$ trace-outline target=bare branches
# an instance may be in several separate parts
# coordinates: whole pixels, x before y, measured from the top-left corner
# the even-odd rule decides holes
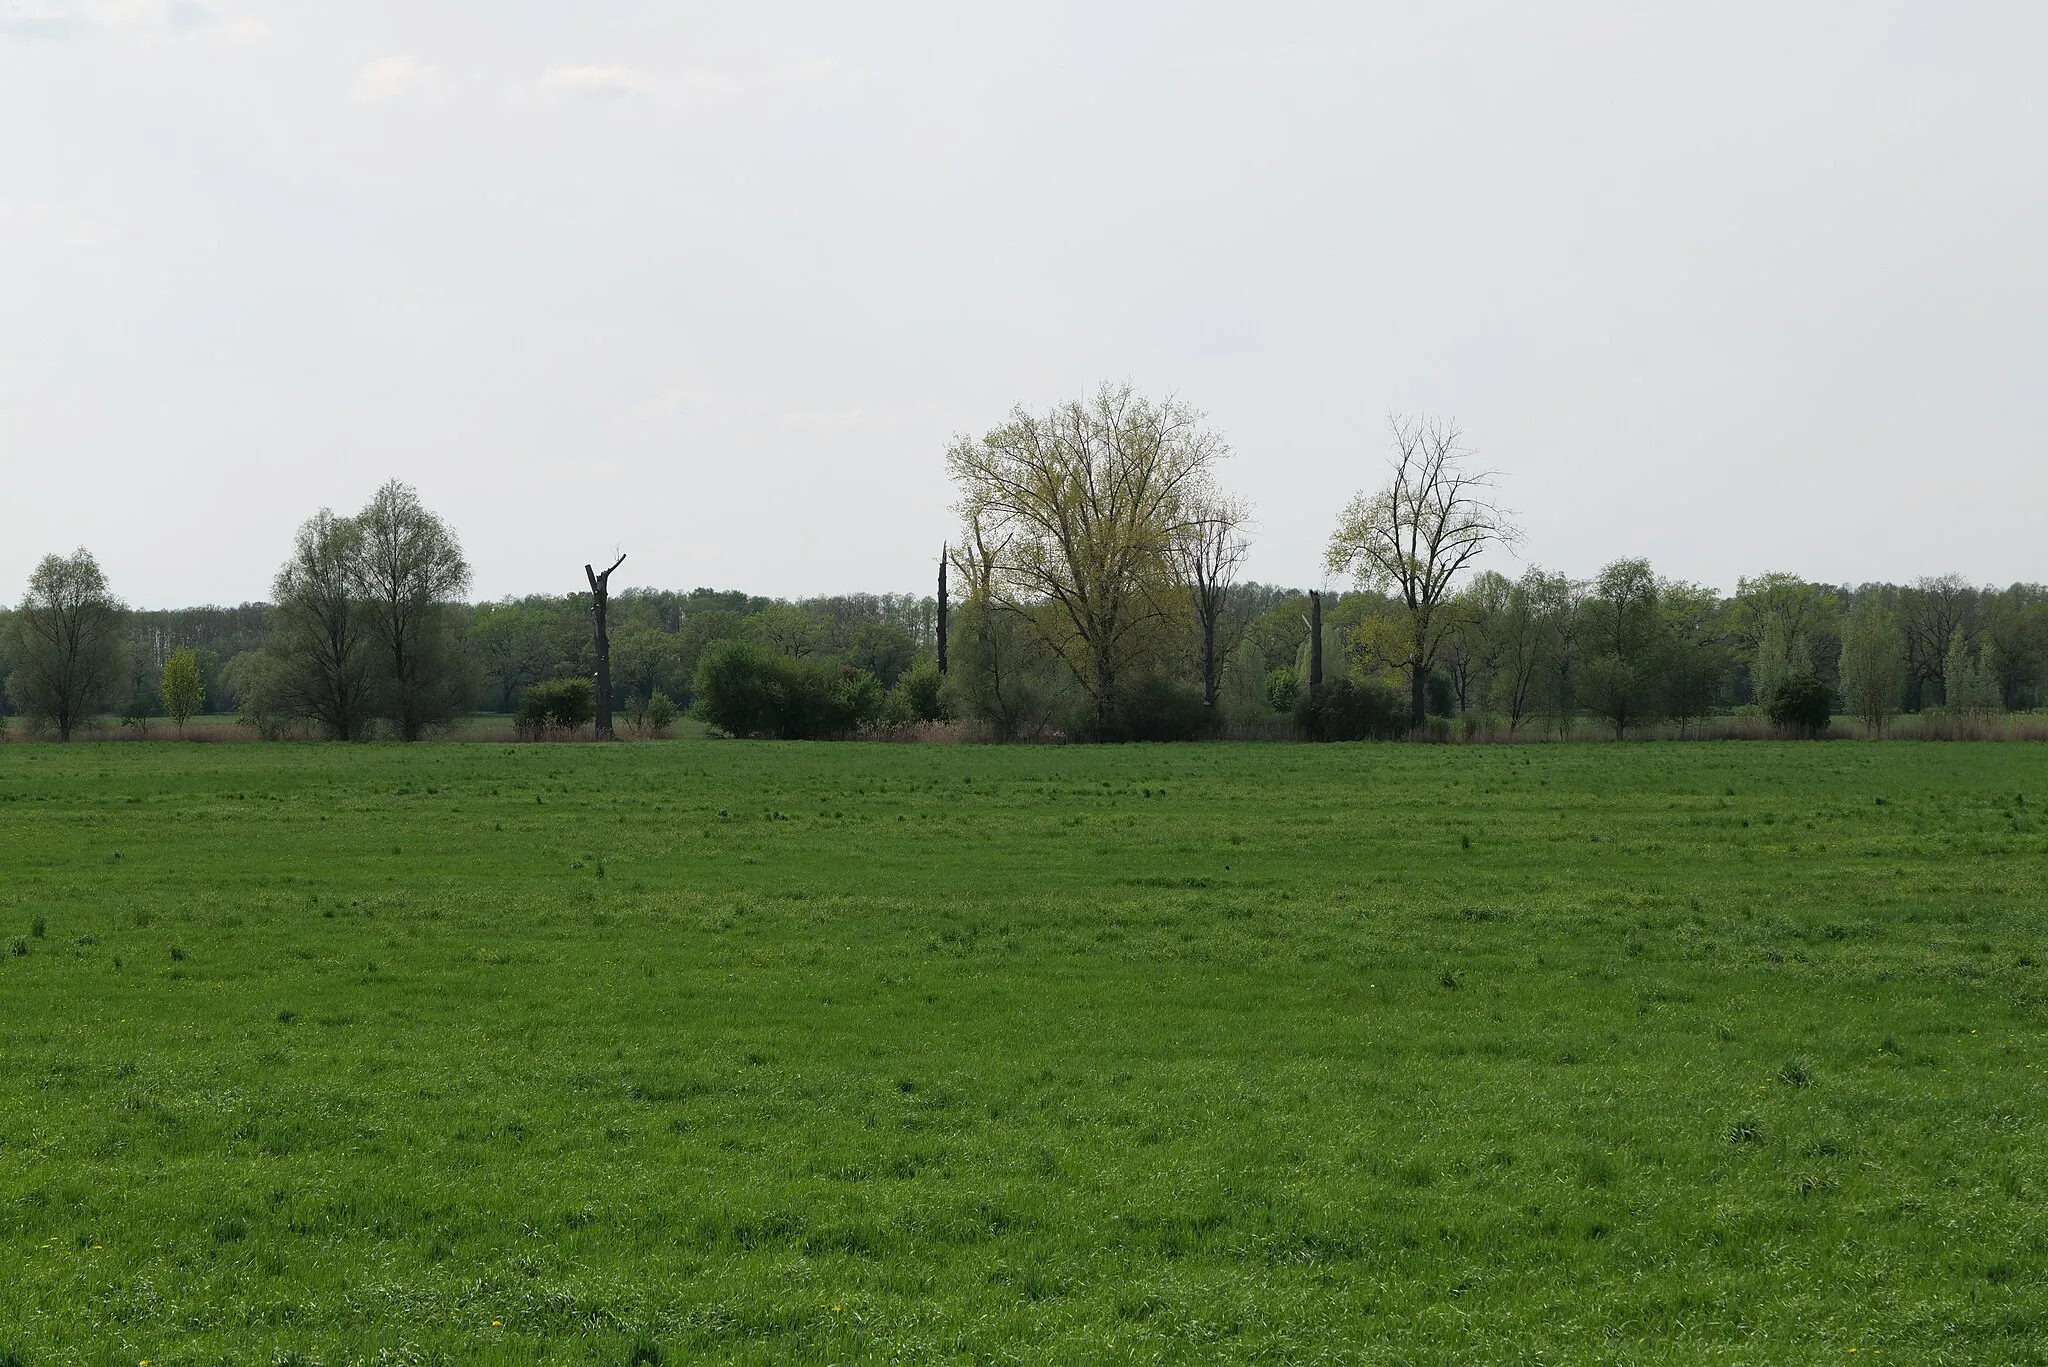
[[[625,553],[620,553],[612,564],[602,573],[595,572],[591,564],[585,563],[586,576],[592,592],[597,593],[607,591],[609,577],[623,562],[626,557]]]
[[[1195,494],[1180,533],[1173,542],[1170,554],[1189,593],[1201,639],[1204,704],[1214,709],[1219,689],[1216,663],[1219,653],[1218,632],[1231,589],[1250,545],[1245,530],[1250,518],[1247,507],[1239,501],[1214,491],[1204,490]],[[1225,653],[1233,643],[1223,643]]]
[[[1393,418],[1389,419],[1395,448],[1392,481],[1377,493],[1357,496],[1347,507],[1331,540],[1325,562],[1334,573],[1354,575],[1362,587],[1393,592],[1407,609],[1410,630],[1405,665],[1411,673],[1411,719],[1419,726],[1423,713],[1424,685],[1446,629],[1444,606],[1459,576],[1492,544],[1514,545],[1520,534],[1509,514],[1494,501],[1495,474],[1467,466],[1471,455],[1454,420]]]

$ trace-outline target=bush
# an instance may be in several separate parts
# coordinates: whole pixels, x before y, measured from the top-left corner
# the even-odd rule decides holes
[[[1108,741],[1166,742],[1188,741],[1202,738],[1212,731],[1215,719],[1198,686],[1168,677],[1155,675],[1143,678],[1121,690],[1112,711],[1107,733],[1093,738]]]
[[[892,693],[895,713],[907,723],[945,721],[951,718],[952,710],[943,692],[944,677],[937,671],[936,662],[923,657],[899,678]]]
[[[548,734],[572,731],[592,721],[594,714],[594,684],[590,678],[569,677],[530,686],[522,698],[515,724],[521,739],[537,740]]]
[[[1265,679],[1265,696],[1274,712],[1292,712],[1296,707],[1302,690],[1299,676],[1295,670],[1287,668],[1278,668],[1270,672]]]
[[[1376,682],[1359,682],[1341,679],[1302,692],[1294,708],[1296,727],[1304,739],[1319,742],[1399,739],[1409,730],[1406,702],[1391,689]]]
[[[1073,692],[1071,672],[1020,614],[994,608],[972,597],[962,604],[952,632],[953,651],[943,693],[949,711],[968,719],[983,737],[1000,742],[1042,736],[1064,710]]]
[[[876,721],[883,714],[884,694],[874,675],[862,670],[793,659],[749,641],[726,641],[712,648],[700,662],[695,681],[696,711],[707,723],[732,736],[789,739],[843,738]]]
[[[1432,673],[1426,681],[1426,713],[1431,716],[1449,718],[1455,714],[1455,694],[1450,680],[1443,675]]]
[[[650,696],[645,707],[644,724],[648,734],[661,737],[673,724],[677,715],[677,708],[665,693],[657,689]]]
[[[1827,685],[1811,675],[1802,675],[1787,679],[1779,685],[1769,702],[1768,714],[1774,725],[1808,738],[1817,737],[1827,729],[1832,711],[1832,694]]]

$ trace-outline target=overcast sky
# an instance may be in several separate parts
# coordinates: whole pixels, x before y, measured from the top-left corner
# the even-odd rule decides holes
[[[263,597],[296,525],[324,504],[352,511],[387,477],[410,481],[462,536],[481,596],[579,588],[583,561],[623,548],[628,583],[778,593],[923,590],[953,522],[941,458],[949,438],[1119,379],[1202,407],[1236,450],[1225,478],[1257,508],[1254,578],[1312,584],[1338,506],[1384,474],[1390,411],[1455,415],[1527,529],[1526,560],[1585,574],[1624,554],[1720,588],[1767,569],[1844,582],[1958,571],[1979,582],[2048,579],[2048,5],[1068,4],[266,4],[256,0],[0,0],[0,600],[11,600],[42,553],[86,544],[139,607]]]

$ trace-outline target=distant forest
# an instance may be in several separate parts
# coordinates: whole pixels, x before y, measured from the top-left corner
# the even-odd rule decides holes
[[[1762,575],[1731,596],[1685,601],[1704,642],[1696,681],[1666,679],[1665,690],[1696,686],[1698,701],[1645,708],[1641,723],[1759,708],[1787,673],[1810,669],[1839,698],[1844,623],[1873,606],[1904,624],[1896,708],[1909,714],[1945,706],[1950,640],[1957,631],[1977,647],[2002,711],[2040,709],[2048,676],[2048,586],[1973,587],[1954,576],[1908,584],[1822,585],[1785,575]],[[854,594],[785,601],[735,590],[628,588],[611,597],[611,662],[623,713],[659,691],[683,708],[694,703],[696,672],[707,651],[722,642],[743,639],[796,658],[871,672],[885,690],[936,649],[936,595]],[[1529,625],[1539,634],[1539,677],[1523,710],[1527,726],[1554,728],[1561,715],[1599,716],[1585,698],[1564,695],[1576,662],[1582,675],[1602,657],[1591,619],[1604,608],[1596,583],[1533,571],[1516,581],[1487,577],[1467,590],[1473,611],[1427,683],[1430,715],[1448,719],[1479,713],[1506,722],[1520,657],[1502,658]],[[527,689],[553,680],[590,677],[595,665],[588,592],[532,596],[450,607],[450,622],[476,709],[515,714]],[[164,717],[159,681],[172,654],[191,650],[200,676],[205,714],[237,714],[245,702],[241,684],[271,641],[274,609],[266,602],[131,612],[127,615],[116,710],[130,716]],[[1225,635],[1237,641],[1223,668],[1223,707],[1255,717],[1292,710],[1307,669],[1310,600],[1305,590],[1247,582],[1234,588]],[[1378,677],[1388,673],[1374,649],[1394,606],[1385,593],[1324,594],[1324,651],[1331,676]],[[1182,645],[1192,677],[1196,642]]]
[[[948,452],[961,521],[957,537],[934,553],[934,592],[772,599],[738,590],[623,588],[565,558],[564,582],[584,568],[585,590],[474,604],[456,532],[395,481],[352,517],[323,510],[301,526],[267,603],[130,612],[87,551],[44,558],[16,609],[0,614],[0,713],[62,738],[115,716],[144,731],[151,718],[234,713],[262,737],[418,738],[482,711],[517,715],[526,734],[607,734],[614,710],[634,735],[662,734],[681,708],[733,736],[914,735],[920,727],[978,739],[1195,739],[1203,736],[1464,739],[1712,735],[1714,718],[1745,717],[1789,735],[1823,735],[1843,715],[1881,736],[1899,712],[1975,721],[2043,708],[2048,685],[2048,585],[1973,586],[1957,576],[1836,586],[1769,571],[1741,581],[1733,595],[1659,576],[1646,560],[1618,559],[1588,580],[1531,566],[1510,577],[1481,563],[1520,538],[1449,422],[1393,419],[1391,479],[1343,509],[1325,555],[1331,574],[1355,585],[1341,594],[1237,581],[1251,518],[1214,480],[1227,449],[1192,410],[1106,386],[1089,399],[1011,418]]]

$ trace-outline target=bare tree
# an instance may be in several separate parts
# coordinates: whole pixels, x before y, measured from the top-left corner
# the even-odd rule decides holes
[[[1971,636],[1976,593],[1961,575],[1920,578],[1900,593],[1900,628],[1903,634],[1907,675],[1918,691],[1929,685],[1943,687],[1946,658],[1958,631]]]
[[[1120,685],[1167,607],[1166,593],[1173,585],[1172,549],[1192,519],[1191,505],[1214,465],[1228,453],[1221,438],[1203,426],[1203,415],[1173,399],[1154,404],[1125,387],[1103,386],[1090,401],[1065,403],[1037,416],[1017,408],[1007,423],[979,439],[959,438],[948,453],[948,468],[960,492],[959,510],[970,542],[988,556],[986,590],[991,605],[1020,615],[1066,663],[1091,701],[1098,733],[1112,730]]]
[[[943,546],[938,570],[935,631],[937,672],[944,675],[948,668],[948,635],[950,627],[949,619],[948,548]]]
[[[447,720],[472,700],[461,697],[464,671],[458,668],[446,641],[445,606],[469,586],[470,572],[453,531],[423,505],[413,487],[394,480],[383,485],[355,521],[359,532],[356,582],[366,604],[369,629],[384,659],[384,711],[405,741],[416,741],[427,726]]]
[[[1190,598],[1200,636],[1201,662],[1204,702],[1213,712],[1218,698],[1219,631],[1225,622],[1225,609],[1249,545],[1244,529],[1249,517],[1241,502],[1222,495],[1210,494],[1197,499],[1173,547],[1174,558]],[[1226,652],[1235,642],[1225,642],[1223,648]]]
[[[1312,691],[1322,688],[1324,680],[1324,637],[1322,615],[1322,593],[1313,589],[1308,592],[1310,610],[1304,622],[1307,630],[1308,662],[1307,687]]]
[[[606,571],[599,573],[587,562],[585,568],[592,596],[592,611],[596,662],[594,696],[594,718],[596,740],[615,739],[612,718],[612,703],[610,651],[607,623],[610,577],[626,557],[622,552]]]
[[[1494,474],[1468,469],[1469,453],[1454,420],[1391,418],[1395,451],[1392,482],[1376,494],[1357,496],[1345,510],[1328,548],[1327,563],[1334,572],[1354,574],[1363,588],[1392,591],[1407,611],[1404,657],[1396,662],[1410,673],[1411,725],[1420,728],[1425,717],[1427,681],[1448,630],[1456,623],[1447,604],[1459,575],[1492,543],[1513,544],[1520,531],[1493,499]]]
[[[121,644],[127,609],[110,594],[105,576],[91,553],[82,547],[69,557],[47,555],[33,572],[25,596],[8,624],[8,644],[14,667],[7,677],[7,690],[24,711],[55,726],[60,741],[69,741],[75,728],[100,711],[123,672]]]

